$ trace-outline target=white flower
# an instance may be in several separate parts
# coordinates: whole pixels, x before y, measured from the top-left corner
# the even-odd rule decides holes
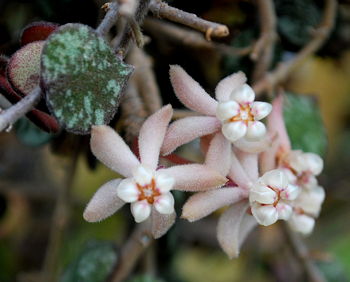
[[[133,177],[131,178],[124,179],[117,188],[117,196],[126,202],[131,203],[131,210],[136,222],[141,222],[147,219],[151,212],[152,205],[160,214],[170,214],[174,212],[174,199],[170,191],[174,185],[174,178],[168,176],[163,173],[158,173],[140,164],[133,173]]]
[[[216,111],[216,116],[222,123],[222,131],[225,137],[232,142],[234,142],[243,137],[249,140],[257,140],[263,137],[266,132],[266,127],[260,120],[267,116],[271,112],[272,108],[271,104],[263,102],[254,102],[255,94],[252,88],[249,85],[245,84],[232,92],[229,101],[219,102]]]
[[[292,214],[293,209],[291,203],[298,197],[299,191],[299,187],[288,183],[288,178],[282,170],[273,170],[264,174],[252,187],[249,195],[249,199],[253,216],[255,217],[259,224],[266,226],[273,224],[279,219],[288,220]]]

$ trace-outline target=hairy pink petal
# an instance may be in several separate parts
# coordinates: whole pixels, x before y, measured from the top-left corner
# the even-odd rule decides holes
[[[215,117],[198,116],[196,117],[189,117],[178,120],[174,122],[170,125],[165,137],[164,142],[161,149],[162,154],[165,155],[169,154],[173,151],[178,147],[191,141],[199,137],[211,134],[219,130],[221,126],[221,122]]]
[[[196,164],[189,164],[185,165],[174,166],[169,168],[163,169],[166,174],[175,178],[174,190],[191,191],[195,192],[198,191],[204,191],[214,189],[223,185],[227,182],[227,179],[221,175],[216,171],[204,165]]]
[[[283,116],[283,95],[279,95],[272,103],[272,111],[268,117],[267,122],[268,126],[268,130],[271,135],[277,134],[279,139],[280,145],[283,151],[289,152],[291,149],[291,145],[289,137],[286,128]]]
[[[164,235],[170,228],[174,223],[176,218],[176,214],[175,212],[171,214],[160,214],[154,207],[152,210],[151,218],[152,216],[151,230],[152,234],[155,239],[157,239]]]
[[[231,162],[231,144],[221,133],[217,133],[211,141],[206,155],[205,164],[209,167],[221,173],[221,175],[226,176],[228,173],[230,168]]]
[[[216,210],[220,208],[237,202],[247,197],[248,191],[235,186],[235,188],[229,187],[228,188],[224,187],[224,188],[217,189],[209,191],[197,193],[191,196],[187,201],[183,207],[182,217],[192,222],[200,219],[210,214]]]
[[[196,81],[183,70],[183,68],[177,65],[171,65],[169,73],[170,73],[170,79],[175,93],[178,98],[184,105],[190,109],[203,114],[208,115],[215,116],[217,104],[217,101],[210,96]]]
[[[246,237],[251,230],[256,224],[256,222],[254,218],[246,213],[249,205],[246,201],[243,201],[235,204],[231,207],[220,217],[217,228],[217,235],[219,243],[222,248],[225,252],[231,259],[238,257],[241,245],[244,241]]]
[[[216,99],[221,102],[223,102],[228,101],[232,92],[240,87],[244,84],[245,84],[247,80],[245,74],[242,72],[238,72],[228,76],[220,81],[217,86],[215,90]]]
[[[239,186],[246,189],[249,189],[252,182],[248,176],[246,172],[243,168],[241,164],[234,153],[233,151],[231,154],[231,167],[228,176]]]
[[[130,177],[132,174],[132,172],[140,163],[136,157],[131,151],[124,141],[111,127],[103,125],[98,126],[93,126],[91,132],[91,138],[90,143],[93,154],[103,163],[108,167],[126,177]]]
[[[258,164],[258,154],[254,153],[248,153],[238,150],[235,151],[237,157],[239,160],[243,168],[248,176],[252,181],[256,181],[259,177]]]
[[[91,222],[95,222],[100,221],[112,215],[126,203],[117,196],[117,187],[120,183],[121,179],[116,179],[108,182],[99,188],[90,201],[85,209],[83,216],[86,221]]]
[[[154,170],[157,168],[158,164],[160,148],[163,142],[165,134],[173,112],[171,105],[167,105],[162,108],[156,112],[146,119],[142,126],[140,130],[139,139],[139,147],[141,163],[145,165]]]
[[[259,162],[260,166],[260,172],[262,175],[266,172],[275,169],[277,164],[276,163],[276,155],[278,150],[279,142],[277,138],[274,138],[270,147],[265,151],[261,153]]]

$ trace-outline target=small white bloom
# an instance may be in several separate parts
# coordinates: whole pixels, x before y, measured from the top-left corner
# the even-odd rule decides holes
[[[306,213],[313,216],[317,217],[321,209],[322,204],[325,198],[325,192],[323,188],[319,186],[311,190],[303,190],[300,194],[296,201],[295,205],[296,207],[301,209]]]
[[[249,85],[245,84],[231,93],[230,101],[222,102],[218,103],[216,111],[216,116],[223,123],[222,130],[223,134],[229,141],[234,142],[243,137],[247,138],[247,140],[258,140],[266,134],[266,128],[264,124],[259,121],[265,117],[271,112],[272,108],[271,104],[263,102],[254,102],[255,94],[252,88]]]
[[[303,214],[298,214],[294,213],[288,222],[289,225],[293,231],[298,232],[304,235],[309,235],[312,231],[314,227],[315,223],[315,219],[307,215]]]
[[[147,219],[150,216],[152,204],[158,212],[162,214],[170,214],[174,212],[174,199],[172,195],[169,191],[173,188],[175,182],[174,178],[168,176],[163,173],[156,172],[142,165],[137,167],[133,173],[133,177],[125,179],[121,182],[117,188],[117,194],[123,201],[131,203],[131,210],[136,222],[141,222]]]
[[[252,187],[249,195],[249,199],[253,216],[255,217],[259,224],[266,226],[274,223],[279,219],[288,220],[292,214],[293,211],[291,201],[295,200],[299,193],[299,187],[288,184],[288,178],[282,170],[273,170],[264,174]]]

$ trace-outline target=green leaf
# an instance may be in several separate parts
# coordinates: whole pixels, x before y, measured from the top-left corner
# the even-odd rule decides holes
[[[108,242],[98,241],[90,241],[82,251],[76,260],[71,263],[66,269],[63,275],[60,280],[60,282],[99,282],[106,281],[106,279],[110,273],[117,259],[117,254],[114,247],[112,243]]]
[[[54,135],[49,133],[45,132],[32,123],[27,119],[26,118],[22,118],[16,122],[14,127],[15,129],[16,135],[21,142],[28,146],[31,146],[36,147],[41,146],[47,143],[52,139]]]
[[[79,24],[67,24],[62,26],[49,36],[43,49],[41,61],[42,81],[42,85],[47,96],[47,103],[49,108],[58,120],[67,131],[79,134],[89,134],[92,125],[100,125],[109,123],[115,114],[119,103],[120,94],[133,68],[118,59],[108,44],[94,30],[87,26]]]
[[[349,279],[345,272],[343,265],[337,260],[333,259],[334,260],[324,261],[320,261],[316,263],[317,266],[323,274],[327,282],[347,282],[350,280]]]
[[[327,139],[324,126],[321,117],[319,109],[313,98],[309,96],[295,95],[288,93],[284,103],[284,117],[287,129],[292,145],[293,149],[300,149],[306,152],[312,152],[324,156],[327,144]]]

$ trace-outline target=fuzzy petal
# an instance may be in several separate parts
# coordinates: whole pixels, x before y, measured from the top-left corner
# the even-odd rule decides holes
[[[154,238],[155,239],[157,239],[164,235],[170,228],[174,223],[176,218],[176,213],[174,212],[171,214],[160,214],[154,207],[152,210],[152,216],[151,214],[152,220],[151,231]]]
[[[223,102],[218,104],[218,106],[216,110],[216,117],[221,121],[225,121],[235,116],[239,113],[240,107],[238,103],[234,101],[226,101],[228,102]]]
[[[258,121],[253,121],[255,122],[249,122],[248,125],[246,135],[246,139],[250,141],[256,141],[262,138],[266,133],[266,128],[264,124],[262,122]]]
[[[221,175],[226,176],[228,173],[230,168],[231,162],[231,149],[232,145],[231,144],[221,133],[217,133],[211,141],[209,147],[208,151],[206,155],[205,164],[209,167],[213,169],[218,171]]]
[[[256,141],[247,140],[246,138],[242,138],[234,142],[234,147],[235,146],[239,149],[245,152],[252,153],[259,153],[265,151],[271,144],[271,139],[266,134],[263,138]]]
[[[90,143],[93,154],[103,163],[108,167],[126,177],[130,177],[132,174],[132,172],[140,163],[136,157],[131,151],[124,141],[111,127],[103,125],[98,126],[93,126],[91,132],[91,139]]]
[[[217,235],[219,243],[222,248],[225,252],[231,259],[238,257],[241,245],[244,241],[246,237],[251,230],[256,224],[256,222],[254,218],[246,213],[247,211],[248,205],[246,201],[243,201],[236,204],[231,207],[226,211],[222,215],[219,220],[217,228]]]
[[[255,99],[255,95],[254,90],[247,84],[245,84],[233,91],[230,97],[231,100],[233,100],[242,105],[247,105],[251,104],[254,100]]]
[[[140,130],[139,139],[139,145],[140,157],[142,164],[147,166],[154,170],[157,168],[158,164],[160,149],[164,139],[165,134],[173,112],[171,105],[167,105],[162,108],[146,119],[142,126]]]
[[[217,101],[210,96],[194,79],[185,72],[183,68],[177,65],[171,65],[169,73],[171,82],[175,93],[178,98],[184,105],[190,109],[203,114],[208,115],[215,116],[217,104]]]
[[[228,101],[232,92],[241,87],[245,83],[247,79],[245,74],[242,72],[238,72],[233,74],[226,77],[219,82],[215,90],[216,99],[221,102],[223,102]]]
[[[235,152],[243,168],[246,172],[248,176],[251,180],[255,182],[259,177],[258,158],[258,154],[252,153],[247,153],[239,150],[235,150]]]
[[[182,218],[184,218],[191,222],[198,220],[210,214],[220,208],[228,205],[233,204],[247,197],[247,190],[237,187],[225,187],[219,189],[203,192],[197,193],[191,196],[187,201],[183,207]]]
[[[143,165],[139,165],[133,172],[133,178],[136,182],[138,184],[142,186],[147,185],[151,183],[153,176],[154,178],[154,173],[155,171]]]
[[[227,179],[221,175],[216,171],[204,165],[196,164],[189,164],[187,165],[182,165],[170,167],[163,170],[159,170],[160,172],[163,171],[168,175],[174,177],[175,181],[174,189],[184,191],[194,191],[192,192],[211,190],[219,187],[223,185],[227,182]]]
[[[86,221],[91,222],[95,222],[100,221],[110,216],[122,207],[126,203],[117,196],[117,188],[121,180],[122,179],[116,179],[108,182],[99,188],[90,201],[85,209],[83,216]]]
[[[270,114],[272,110],[272,105],[268,103],[264,102],[253,102],[251,107],[252,109],[252,113],[254,116],[255,120],[260,120],[264,118]]]
[[[231,167],[228,176],[239,186],[248,190],[250,187],[252,183],[251,179],[248,176],[246,172],[243,168],[241,164],[234,153],[233,151],[231,154]]]
[[[221,128],[221,122],[215,117],[197,116],[199,117],[189,117],[178,120],[174,122],[170,125],[165,137],[164,142],[161,149],[162,154],[165,155],[169,154],[173,151],[178,147],[191,141],[199,137],[211,134],[217,131]]]
[[[170,214],[174,213],[174,199],[173,195],[169,192],[164,194],[163,193],[160,197],[159,195],[155,200],[154,204],[153,204],[155,209],[160,213],[163,214]]]
[[[144,200],[142,201],[137,201],[131,204],[131,211],[133,215],[136,222],[139,223],[146,220],[150,215],[151,213],[151,205],[146,201],[148,200]]]
[[[247,131],[247,127],[244,122],[238,121],[234,122],[231,122],[223,124],[222,128],[222,132],[225,137],[231,142],[234,142],[241,138],[245,135]]]

